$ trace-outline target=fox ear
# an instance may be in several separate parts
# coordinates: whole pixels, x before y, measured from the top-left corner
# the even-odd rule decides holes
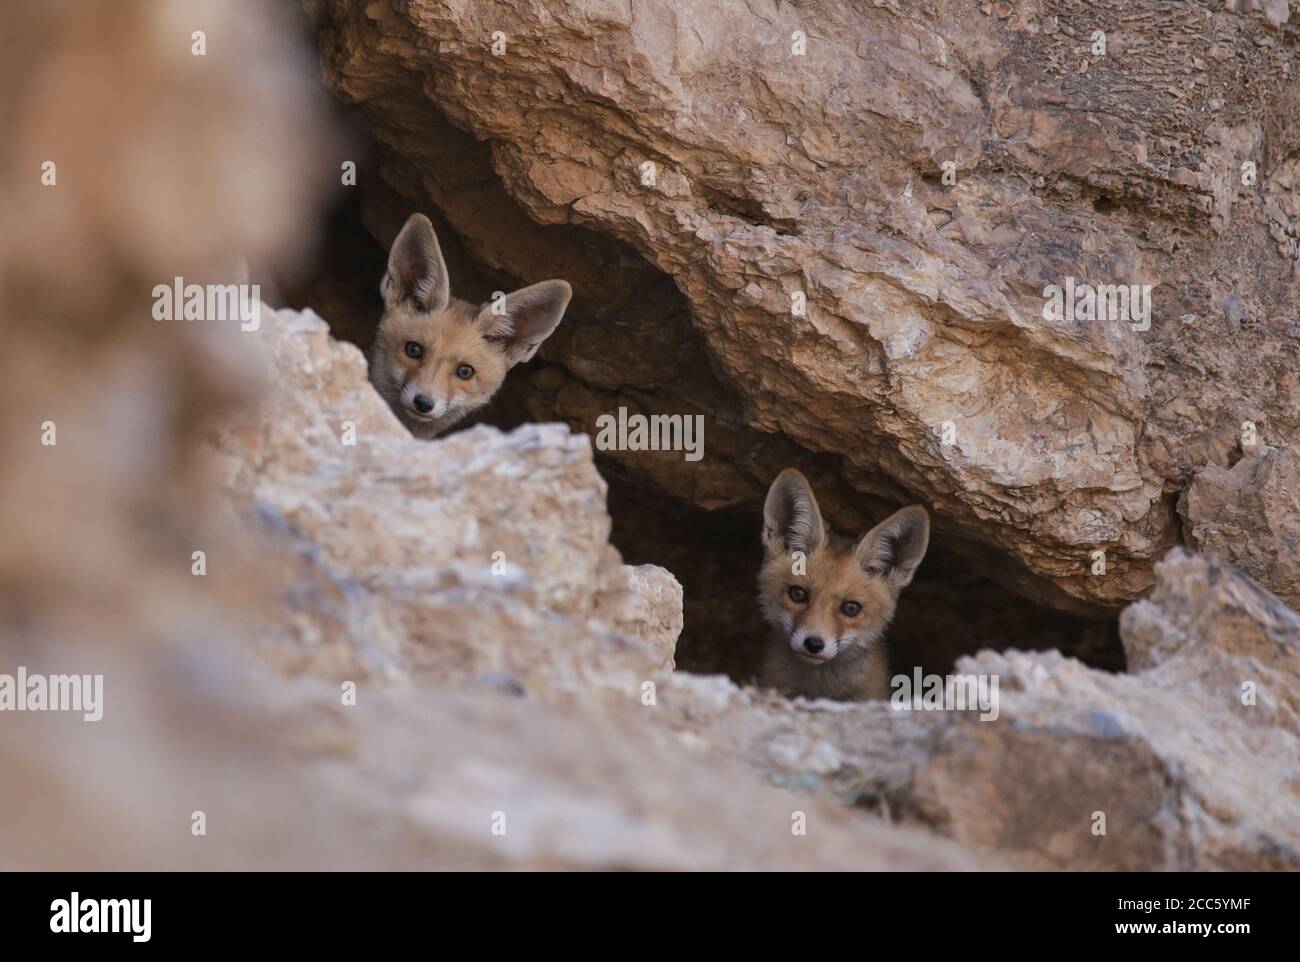
[[[485,327],[484,335],[487,339],[501,344],[511,365],[529,360],[561,321],[572,295],[572,289],[565,280],[549,280],[534,284],[508,294],[501,300],[483,309],[480,316]]]
[[[410,216],[394,242],[390,252],[386,274],[381,283],[381,290],[386,306],[393,308],[408,298],[420,310],[426,312],[440,311],[449,303],[449,289],[447,269],[431,223],[425,215],[416,212]]]
[[[909,506],[898,511],[877,525],[860,540],[854,551],[855,558],[866,571],[883,576],[896,593],[910,583],[928,548],[929,520],[927,511],[922,506]]]
[[[800,550],[807,556],[818,550],[825,543],[825,527],[816,499],[805,477],[796,469],[785,469],[772,483],[765,502],[763,540],[769,555],[780,555]]]

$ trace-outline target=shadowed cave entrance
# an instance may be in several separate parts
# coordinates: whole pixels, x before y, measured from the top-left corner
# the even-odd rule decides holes
[[[698,673],[725,673],[740,683],[752,680],[766,632],[756,604],[762,501],[768,477],[752,476],[753,463],[797,466],[808,475],[829,517],[835,503],[854,505],[857,532],[900,505],[857,494],[838,477],[836,457],[808,452],[784,438],[760,435],[744,423],[738,402],[709,363],[707,348],[691,326],[688,306],[670,279],[617,241],[566,226],[564,241],[579,236],[630,275],[619,282],[637,299],[636,310],[590,310],[579,287],[567,315],[537,358],[513,370],[495,402],[461,427],[483,422],[506,428],[529,421],[558,420],[594,436],[594,418],[624,405],[648,413],[706,413],[705,460],[685,466],[680,452],[628,454],[596,452],[597,467],[608,482],[613,541],[629,564],[655,563],[671,571],[685,587],[685,625],[677,650],[678,669]],[[888,637],[893,671],[948,672],[958,657],[983,649],[1058,650],[1096,668],[1121,672],[1125,666],[1115,618],[1092,619],[1062,612],[1022,597],[981,575],[935,536],[913,584],[904,591]],[[386,266],[386,251],[372,233],[394,232],[406,213],[419,209],[432,216],[451,276],[453,295],[486,302],[493,292],[521,286],[519,280],[488,268],[472,256],[459,234],[430,205],[401,197],[374,178],[348,193],[330,216],[312,267],[295,279],[276,278],[285,305],[311,308],[328,321],[335,336],[367,349],[381,310],[377,286]],[[610,353],[625,338],[628,363],[623,372]],[[763,450],[762,459],[744,455],[755,448]],[[564,275],[559,270],[527,279]]]

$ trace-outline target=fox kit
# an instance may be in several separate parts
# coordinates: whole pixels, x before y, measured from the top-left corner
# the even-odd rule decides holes
[[[433,438],[488,402],[500,388],[510,367],[529,359],[560,322],[572,294],[569,283],[551,279],[517,290],[491,304],[476,306],[450,296],[447,270],[431,222],[423,214],[412,214],[394,242],[381,288],[385,307],[369,357],[369,379],[401,421],[416,437]]]
[[[759,683],[787,694],[855,701],[888,696],[888,660],[883,634],[894,613],[899,593],[909,584],[928,547],[929,517],[922,506],[903,507],[855,542],[827,530],[807,479],[795,469],[786,469],[772,483],[765,502],[763,535],[765,559],[759,578],[760,607],[771,629],[759,675]]]

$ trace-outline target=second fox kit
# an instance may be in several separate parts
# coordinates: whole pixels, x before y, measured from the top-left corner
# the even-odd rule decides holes
[[[801,472],[787,468],[772,483],[765,502],[763,539],[766,558],[759,577],[760,607],[771,628],[758,681],[785,694],[845,700],[888,697],[888,660],[883,634],[893,616],[900,591],[910,583],[928,547],[929,519],[924,507],[912,506],[899,510],[856,541],[835,534],[826,527],[811,488]]]
[[[416,437],[433,438],[488,402],[500,388],[509,368],[530,358],[560,322],[571,297],[571,286],[563,280],[546,280],[508,294],[497,303],[477,306],[450,296],[447,270],[431,222],[423,214],[412,214],[394,242],[381,288],[385,308],[369,356],[369,379],[401,421]]]

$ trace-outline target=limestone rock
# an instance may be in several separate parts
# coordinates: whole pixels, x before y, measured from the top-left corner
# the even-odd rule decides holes
[[[508,435],[483,425],[425,445],[414,441],[367,382],[365,361],[354,346],[332,339],[324,322],[310,313],[267,310],[257,335],[275,392],[251,417],[219,433],[216,448],[225,465],[231,494],[262,517],[274,543],[303,546],[311,555],[311,581],[343,586],[338,605],[365,611],[363,636],[340,630],[358,616],[324,618],[324,610],[303,606],[317,621],[310,640],[337,655],[336,644],[364,653],[368,668],[403,674],[417,670],[425,679],[466,680],[494,672],[511,675],[528,691],[607,672],[620,677],[609,684],[627,692],[670,659],[681,624],[680,588],[667,572],[625,568],[608,541],[610,522],[604,505],[605,485],[592,464],[589,440],[558,425],[526,425]],[[286,600],[303,593],[291,579],[282,592]]]
[[[674,668],[675,643],[683,628],[683,588],[671,573],[655,565],[640,565],[627,567],[629,588],[635,599],[636,608],[632,624],[637,635],[648,641],[663,655],[663,659],[656,668]]]
[[[380,692],[363,712],[324,706],[294,723],[316,742],[304,744],[301,751],[320,760],[309,774],[321,795],[347,797],[356,820],[350,827],[373,858],[385,858],[385,866],[497,869],[735,869],[952,870],[996,866],[996,860],[976,857],[922,829],[889,826],[823,798],[793,795],[758,783],[733,760],[695,757],[678,742],[655,737],[654,726],[642,719],[564,717],[533,702],[438,693]],[[373,777],[358,780],[351,770],[364,763]],[[805,824],[806,835],[791,830]]]
[[[1178,508],[1188,544],[1200,550],[1210,552],[1253,576],[1294,608],[1300,605],[1300,470],[1293,455],[1268,445],[1247,454],[1229,469],[1212,463],[1197,473],[1179,501]]]
[[[662,689],[662,705],[670,720],[716,748],[738,756],[779,784],[821,792],[927,825],[973,849],[994,852],[1022,867],[1125,870],[1290,869],[1300,866],[1300,618],[1249,579],[1208,557],[1176,550],[1157,566],[1158,585],[1150,597],[1127,608],[1121,622],[1132,675],[1094,671],[1057,653],[987,652],[958,662],[957,672],[999,678],[998,717],[985,721],[971,711],[894,711],[890,705],[789,701],[737,688],[726,680],[676,677]]]

